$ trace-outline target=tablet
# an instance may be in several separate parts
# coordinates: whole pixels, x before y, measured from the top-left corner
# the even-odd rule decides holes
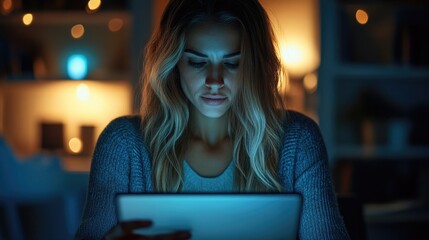
[[[143,194],[120,194],[116,196],[117,206],[117,215],[119,221],[150,219],[154,224],[149,228],[136,230],[137,234],[154,235],[161,233],[167,233],[179,230],[190,230],[193,239],[297,239],[298,230],[302,203],[301,196],[297,194],[272,194],[260,193],[256,194],[202,193],[176,193],[172,194],[160,193],[147,193]]]

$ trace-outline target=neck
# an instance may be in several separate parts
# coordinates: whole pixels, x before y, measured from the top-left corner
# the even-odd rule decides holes
[[[203,115],[196,111],[191,112],[191,131],[193,139],[200,141],[202,141],[208,145],[216,145],[220,143],[224,140],[229,137],[227,127],[228,129],[228,113],[219,118],[210,118]]]

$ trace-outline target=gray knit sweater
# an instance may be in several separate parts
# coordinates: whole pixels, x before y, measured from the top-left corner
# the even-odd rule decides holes
[[[81,223],[75,237],[79,239],[101,239],[117,222],[114,200],[117,193],[136,193],[152,191],[150,154],[143,141],[140,126],[140,118],[136,116],[128,116],[115,119],[104,129],[98,140],[92,161],[87,199]],[[350,239],[347,232],[338,208],[328,165],[326,149],[317,124],[306,116],[290,111],[284,125],[285,133],[282,147],[280,151],[280,160],[278,168],[278,174],[286,192],[296,192],[301,194],[303,199],[303,205],[300,223],[299,239]]]

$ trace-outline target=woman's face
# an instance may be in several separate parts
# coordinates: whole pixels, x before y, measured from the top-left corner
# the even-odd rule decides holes
[[[186,45],[184,53],[178,64],[181,86],[184,93],[192,104],[192,111],[196,111],[209,118],[218,118],[224,115],[229,109],[237,94],[238,88],[238,74],[240,67],[239,63],[240,57],[240,35],[238,30],[231,26],[212,23],[207,23],[194,26],[186,33]]]

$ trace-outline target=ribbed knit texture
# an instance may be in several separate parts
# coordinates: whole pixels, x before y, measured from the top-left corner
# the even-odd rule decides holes
[[[75,237],[77,239],[101,239],[117,223],[115,201],[115,194],[120,193],[152,192],[150,155],[143,141],[140,126],[140,118],[136,116],[128,116],[115,119],[104,129],[98,140],[92,161],[87,198],[82,220]],[[297,112],[289,111],[288,116],[284,124],[285,133],[281,150],[278,173],[286,192],[293,192],[302,194],[303,204],[299,233],[299,239],[336,239],[340,240],[349,239],[346,229],[339,211],[328,165],[326,149],[317,124],[307,117]]]

